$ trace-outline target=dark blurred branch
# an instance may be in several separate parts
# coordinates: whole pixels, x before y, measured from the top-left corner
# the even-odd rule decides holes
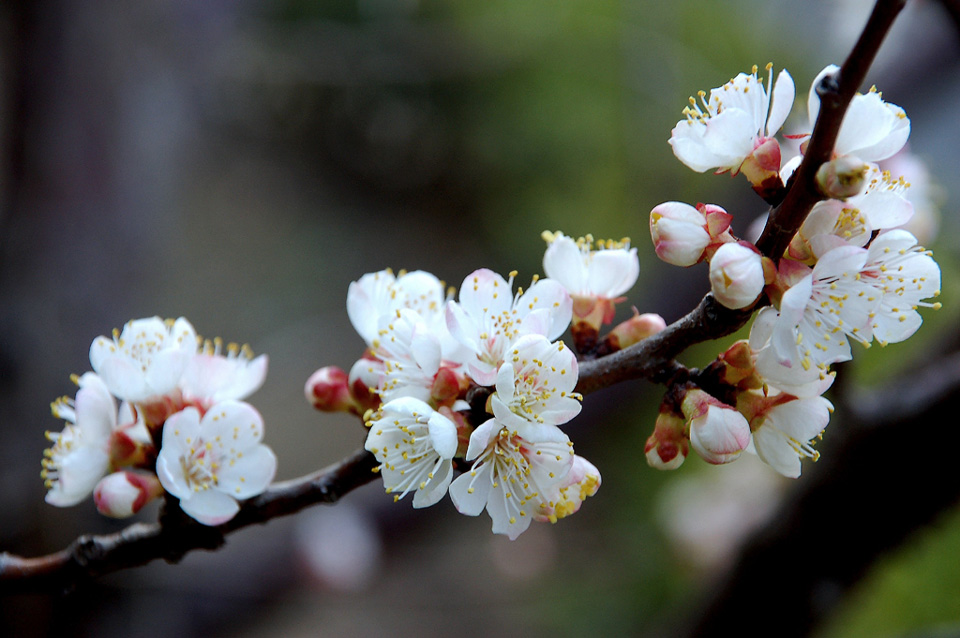
[[[960,38],[960,0],[940,0],[940,3],[947,12],[953,22],[956,29],[956,35]]]
[[[778,637],[805,636],[834,609],[845,593],[883,552],[897,546],[913,531],[926,524],[960,499],[960,481],[944,479],[943,470],[955,464],[955,451],[960,445],[960,428],[956,427],[955,411],[960,399],[960,354],[953,354],[871,392],[858,393],[841,411],[843,421],[832,428],[828,450],[817,464],[811,467],[769,526],[749,541],[733,569],[710,590],[709,600],[685,632],[671,626],[671,636],[703,637],[727,635],[731,626],[744,635],[769,635],[773,626]]]
[[[791,184],[784,199],[771,213],[757,246],[766,255],[778,261],[814,205],[824,197],[818,191],[815,178],[820,166],[831,159],[836,139],[848,105],[862,84],[880,46],[895,19],[907,0],[878,0],[863,32],[839,71],[823,78],[816,90],[820,98],[819,114],[801,163],[791,180]]]
[[[0,554],[0,589],[2,593],[69,590],[94,578],[126,568],[142,565],[161,558],[170,562],[179,561],[187,552],[197,549],[216,549],[224,544],[226,534],[245,527],[297,512],[311,505],[336,502],[346,493],[371,481],[377,476],[372,469],[377,465],[375,458],[364,450],[359,450],[340,462],[317,472],[294,480],[275,484],[262,494],[245,502],[237,516],[222,526],[207,527],[179,514],[179,510],[165,513],[160,522],[151,524],[137,523],[117,533],[106,535],[80,537],[67,548],[57,553],[35,558],[24,558],[5,553]]]

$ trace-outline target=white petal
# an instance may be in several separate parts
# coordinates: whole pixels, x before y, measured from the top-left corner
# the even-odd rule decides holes
[[[417,489],[413,498],[413,507],[417,509],[432,506],[441,500],[446,493],[451,483],[453,474],[452,467],[452,463],[448,458],[440,461],[433,473],[433,477],[427,481],[424,487]]]
[[[232,519],[240,509],[236,500],[221,492],[214,490],[203,490],[194,493],[188,498],[180,500],[180,507],[185,513],[204,525],[213,526],[222,524]]]
[[[779,131],[792,110],[795,98],[795,84],[789,73],[784,69],[779,73],[773,88],[770,109],[766,129],[766,135],[771,138]]]
[[[456,452],[458,445],[457,429],[454,423],[449,419],[438,412],[435,412],[429,416],[428,425],[428,429],[432,445],[437,454],[444,459],[452,459]]]
[[[275,455],[269,447],[261,444],[245,451],[242,458],[238,460],[233,464],[221,468],[218,475],[219,482],[217,489],[236,499],[246,499],[262,493],[272,481],[275,475],[277,466],[277,460]]]
[[[491,475],[493,468],[492,464],[486,463],[477,470],[469,470],[453,481],[449,487],[449,495],[459,513],[471,516],[477,516],[484,510],[492,487],[492,480]]]

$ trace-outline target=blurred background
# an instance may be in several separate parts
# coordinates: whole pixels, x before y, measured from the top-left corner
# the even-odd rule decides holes
[[[541,269],[543,229],[634,240],[641,258],[641,278],[626,303],[673,321],[692,308],[708,288],[705,266],[683,271],[657,263],[647,231],[648,210],[664,200],[716,202],[734,214],[737,233],[766,210],[741,179],[695,174],[676,161],[666,140],[689,96],[768,61],[791,70],[802,106],[811,80],[825,64],[842,62],[870,12],[870,2],[563,0],[547,3],[506,0],[210,0],[194,3],[6,0],[0,12],[0,550],[33,556],[60,550],[80,534],[115,532],[130,522],[101,518],[90,501],[66,510],[46,505],[39,473],[45,430],[60,430],[47,404],[76,390],[68,375],[87,371],[89,342],[134,317],[188,317],[203,336],[245,343],[271,358],[267,382],[251,400],[266,418],[268,442],[280,458],[278,480],[296,477],[333,462],[361,445],[365,433],[356,418],[318,414],[303,400],[302,385],[314,369],[329,364],[348,369],[364,348],[345,315],[348,282],[383,267],[429,270],[456,287],[476,267],[518,271],[521,285]],[[734,560],[743,537],[764,524],[794,486],[751,458],[714,469],[692,457],[675,473],[649,469],[642,454],[663,391],[647,383],[630,383],[590,396],[568,431],[579,452],[602,470],[604,487],[577,514],[555,526],[535,525],[515,542],[490,534],[490,519],[458,516],[448,500],[424,512],[392,501],[376,483],[349,494],[342,502],[233,534],[222,551],[190,553],[178,566],[159,563],[111,575],[66,598],[19,595],[0,601],[0,634],[15,636],[420,636],[431,630],[462,635],[666,635]],[[932,243],[945,275],[956,272],[960,79],[960,32],[939,2],[914,0],[895,26],[868,77],[913,120],[911,148],[931,170],[941,230]],[[833,638],[960,630],[960,512],[951,512],[881,557],[848,594],[823,593],[829,613],[818,635]],[[944,310],[929,314],[917,341],[885,349],[882,372],[868,356],[854,370],[859,383],[872,383],[923,357],[958,332],[957,283],[944,277]],[[704,365],[726,345],[713,343],[685,352],[687,365]],[[796,560],[811,561],[829,538],[810,538]],[[802,130],[807,116],[800,106],[786,130]]]

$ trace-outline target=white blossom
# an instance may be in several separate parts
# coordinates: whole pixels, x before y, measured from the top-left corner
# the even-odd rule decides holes
[[[123,328],[122,332],[115,330],[112,339],[102,336],[95,339],[91,346],[89,355],[93,370],[101,377],[111,393],[121,399],[138,403],[173,392],[192,357],[197,351],[197,337],[193,326],[184,318],[165,322],[157,317],[129,321]]]
[[[738,172],[745,159],[779,131],[792,108],[795,96],[795,88],[792,78],[786,70],[781,71],[772,90],[768,93],[754,66],[751,75],[741,73],[722,86],[711,90],[709,100],[705,100],[706,92],[700,91],[699,102],[693,97],[683,112],[685,116],[671,132],[670,143],[677,158],[692,169],[700,173],[710,169]],[[772,65],[768,65],[768,84],[773,82]]]
[[[264,431],[262,418],[255,408],[244,402],[229,400],[214,404],[202,417],[196,408],[188,407],[170,416],[164,425],[161,446],[156,465],[158,477],[165,490],[180,500],[180,507],[185,513],[205,525],[219,525],[233,518],[239,510],[237,499],[247,499],[262,493],[274,478],[277,461],[271,449],[261,443]]]
[[[542,236],[548,244],[543,259],[544,271],[547,277],[560,283],[573,296],[614,300],[627,291],[635,284],[639,274],[639,262],[636,248],[631,248],[629,238],[625,238],[619,242],[596,240],[590,235],[575,240],[558,231],[554,233],[545,230]]]
[[[76,379],[79,387],[75,400],[62,397],[51,405],[53,415],[67,422],[62,432],[58,433],[47,432],[47,438],[53,442],[53,446],[45,451],[41,475],[48,490],[45,500],[50,504],[60,507],[75,505],[89,496],[101,478],[107,474],[110,468],[110,439],[117,426],[118,413],[116,403],[102,379],[91,371]]]
[[[451,334],[470,351],[471,355],[465,362],[467,374],[480,385],[492,385],[508,348],[520,337],[527,334],[540,334],[552,340],[560,336],[570,323],[572,312],[572,300],[565,288],[557,282],[549,279],[535,281],[526,292],[514,294],[512,290],[513,274],[508,281],[488,269],[480,269],[467,276],[460,289],[458,302],[448,302],[446,309],[447,324]]]
[[[452,459],[458,448],[458,433],[454,423],[422,401],[411,397],[402,397],[391,401],[380,407],[367,422],[369,431],[364,448],[376,455],[386,491],[394,494],[394,499],[399,500],[411,491],[415,491],[413,502],[415,509],[436,504],[445,495],[452,478]]]

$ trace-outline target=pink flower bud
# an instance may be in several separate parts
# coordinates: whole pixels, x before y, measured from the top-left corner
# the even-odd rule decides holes
[[[304,390],[307,400],[318,410],[329,412],[356,412],[356,407],[351,397],[347,373],[335,366],[327,366],[316,371],[310,376],[305,385]]]
[[[126,518],[136,513],[148,502],[163,493],[163,489],[157,477],[151,474],[128,471],[120,471],[109,475],[101,480],[97,485],[94,491],[94,500],[97,508],[100,513],[113,518]]]
[[[604,339],[603,353],[612,352],[628,347],[667,328],[665,321],[660,315],[653,313],[640,314],[634,307],[634,316],[617,325]]]
[[[702,260],[704,251],[711,241],[711,236],[707,229],[707,218],[693,206],[679,202],[666,202],[655,207],[650,214],[650,231],[657,255],[665,262],[679,266],[691,266]]]
[[[735,460],[750,442],[750,428],[746,419],[735,408],[721,402],[702,390],[694,389],[688,391],[682,403],[681,408],[689,423],[690,443],[698,454],[708,462],[714,464],[723,464]]]
[[[710,262],[709,274],[712,292],[719,302],[728,308],[737,309],[744,308],[754,303],[763,290],[765,283],[765,276],[762,255],[746,242],[724,244],[718,248]]]
[[[689,441],[685,432],[685,421],[683,417],[666,411],[661,406],[661,411],[658,415],[654,432],[648,439],[645,446],[645,455],[650,466],[662,470],[672,470],[681,466],[689,450]]]

